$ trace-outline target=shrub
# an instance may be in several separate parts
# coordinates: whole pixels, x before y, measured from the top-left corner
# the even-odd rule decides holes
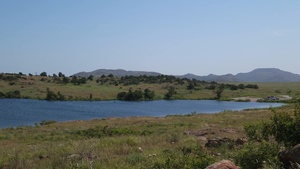
[[[130,154],[126,157],[126,161],[131,165],[133,165],[144,162],[145,160],[146,162],[146,157],[144,156],[140,153],[132,153],[134,154]]]
[[[44,120],[38,124],[42,125],[40,126],[47,125],[57,123],[57,121],[53,120]]]
[[[40,72],[40,76],[47,76],[47,73],[46,72],[42,72],[41,74]]]
[[[176,92],[175,87],[171,86],[170,88],[169,86],[168,92],[164,95],[164,99],[169,100],[173,99],[173,96],[177,94],[177,90]]]
[[[16,90],[14,91],[10,91],[6,93],[5,97],[8,98],[21,98],[21,96],[20,91]]]
[[[4,93],[0,92],[0,98],[5,98],[5,94]]]
[[[235,160],[237,164],[241,166],[244,169],[251,169],[255,168],[258,169],[263,167],[263,163],[265,162],[269,164],[278,164],[279,166],[279,162],[276,157],[278,153],[279,149],[278,145],[276,144],[269,143],[265,142],[260,143],[262,144],[249,144],[244,148],[235,156]]]
[[[148,168],[164,169],[165,168],[204,168],[211,164],[215,162],[213,157],[209,155],[200,147],[182,147],[179,154],[167,149],[162,152],[168,157],[163,161],[161,162],[156,162],[149,167]]]

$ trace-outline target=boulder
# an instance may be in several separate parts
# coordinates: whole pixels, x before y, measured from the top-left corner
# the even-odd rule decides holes
[[[225,143],[229,143],[233,141],[232,140],[228,138],[224,137],[226,138],[222,138],[216,137],[218,138],[209,139],[207,143],[206,142],[205,147],[210,148],[215,148],[219,147],[223,144]]]
[[[206,169],[239,169],[239,167],[237,166],[232,162],[228,160],[222,160],[222,161],[215,163],[205,168]]]
[[[245,145],[243,144],[247,143],[247,139],[243,138],[239,138],[235,140],[235,144],[238,145]]]
[[[288,150],[280,152],[278,156],[279,156],[279,160],[283,163],[286,168],[290,168],[288,167],[290,166],[294,163],[296,163],[300,164],[300,144],[299,144],[295,146],[290,150]]]
[[[207,142],[207,138],[203,136],[199,136],[198,138],[197,136],[197,140],[201,142]]]

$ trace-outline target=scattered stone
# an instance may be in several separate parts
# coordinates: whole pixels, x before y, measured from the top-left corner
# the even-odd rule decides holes
[[[225,143],[229,143],[233,141],[232,140],[228,138],[224,137],[225,138],[220,138],[216,137],[218,138],[209,139],[207,143],[206,142],[205,147],[210,148],[215,148],[219,147],[223,144]]]
[[[51,158],[47,155],[48,156],[41,155],[38,156],[39,160],[40,160]]]
[[[198,138],[197,136],[197,140],[203,142],[207,142],[207,138],[203,136],[199,136]]]
[[[206,169],[241,169],[235,165],[235,164],[228,160],[222,160],[222,161],[215,163],[205,168]]]
[[[300,164],[300,144],[299,144],[295,146],[290,150],[288,150],[280,152],[278,156],[279,156],[279,160],[284,164],[285,168],[289,168],[293,163],[297,163]]]
[[[238,138],[235,142],[236,145],[245,145],[243,144],[247,143],[247,139],[243,138]]]
[[[222,132],[231,133],[236,133],[238,132],[234,129],[227,128],[219,130]]]
[[[188,135],[203,136],[211,134],[215,134],[215,132],[210,130],[211,129],[204,129],[206,130],[194,131],[184,131],[184,134],[187,135]]]

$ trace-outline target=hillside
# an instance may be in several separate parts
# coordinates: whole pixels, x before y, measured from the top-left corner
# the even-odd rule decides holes
[[[202,81],[206,81],[211,82],[211,81],[222,82],[300,82],[300,75],[285,71],[281,70],[277,68],[259,68],[250,72],[244,73],[239,73],[235,75],[231,74],[219,75],[210,74],[206,76],[200,76],[189,73],[181,76],[177,76],[177,77],[182,78],[194,79]],[[94,71],[88,72],[80,72],[73,75],[74,76],[83,77],[87,77],[91,75],[95,77],[99,77],[103,75],[107,76],[111,74],[117,77],[128,76],[141,76],[139,75],[155,76],[162,75],[162,74],[157,72],[137,71],[128,71],[121,69],[115,69],[117,70],[109,69],[99,69]]]
[[[187,74],[179,77],[184,78],[193,78],[199,80],[209,81],[226,82],[300,82],[300,75],[292,73],[275,68],[259,68],[247,73],[239,73],[236,75],[229,74],[225,75],[215,75],[211,74],[207,76],[199,76],[191,74]]]
[[[299,82],[300,80],[300,75],[292,73],[275,68],[259,68],[261,69],[256,69],[248,73],[240,73],[235,76],[236,77],[238,81],[245,82]]]
[[[94,71],[88,72],[80,72],[73,75],[74,76],[84,77],[88,77],[88,76],[92,75],[96,77],[100,77],[100,76],[104,75],[106,76],[111,74],[118,77],[127,76],[138,76],[142,75],[153,76],[157,76],[162,74],[156,72],[138,71],[128,71],[121,69],[115,69],[117,70],[109,69],[99,69]]]

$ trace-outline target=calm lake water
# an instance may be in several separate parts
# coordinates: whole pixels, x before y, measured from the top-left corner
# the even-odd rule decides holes
[[[68,121],[75,120],[85,120],[97,118],[118,117],[144,116],[161,117],[168,115],[180,114],[181,115],[188,114],[192,112],[203,113],[215,113],[227,110],[240,110],[252,108],[265,108],[281,106],[281,103],[268,103],[246,102],[232,102],[208,100],[181,100],[167,101],[163,100],[155,101],[133,102],[117,101],[47,101],[24,99],[0,99],[0,128],[21,126],[24,125],[33,125],[42,121],[43,120]]]

